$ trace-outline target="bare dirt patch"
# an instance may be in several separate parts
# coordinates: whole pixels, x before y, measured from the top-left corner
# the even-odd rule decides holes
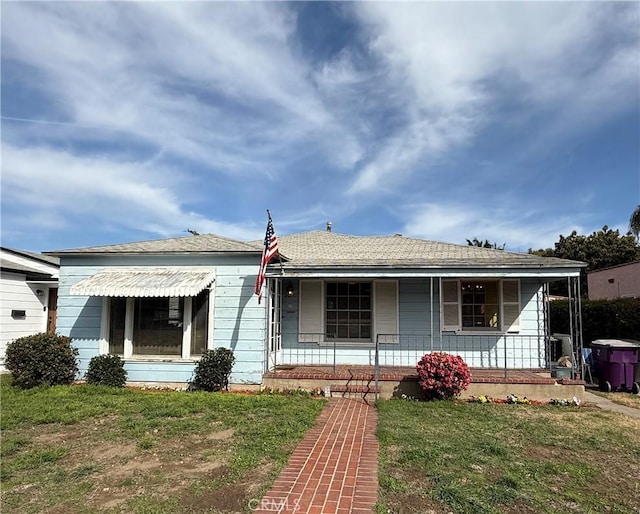
[[[213,509],[217,512],[244,512],[248,501],[260,492],[259,488],[271,470],[271,466],[263,466],[252,470],[251,479],[242,479],[231,484],[224,484],[224,478],[230,470],[226,465],[230,448],[234,442],[234,431],[213,422],[210,432],[160,440],[148,448],[141,447],[140,441],[120,435],[116,417],[105,417],[69,425],[51,425],[32,428],[32,439],[34,447],[64,447],[68,452],[58,463],[69,473],[87,473],[85,478],[91,485],[91,489],[84,498],[85,505],[96,510],[109,509],[123,512],[129,499],[151,493],[157,496],[160,489],[162,498],[177,499],[179,504],[188,512],[204,512]],[[222,478],[222,486],[211,489],[205,487],[194,494],[194,484],[210,483]]]

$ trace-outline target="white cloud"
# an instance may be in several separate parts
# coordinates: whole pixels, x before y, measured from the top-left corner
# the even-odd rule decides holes
[[[3,202],[5,206],[20,203],[24,210],[33,210],[34,223],[43,220],[58,226],[74,224],[69,220],[97,220],[100,224],[117,226],[131,230],[145,231],[164,236],[179,234],[188,228],[194,228],[201,232],[211,232],[239,239],[253,239],[259,236],[261,230],[256,227],[210,219],[185,209],[182,197],[186,191],[185,184],[181,183],[175,170],[150,167],[144,163],[130,162],[116,163],[112,160],[92,157],[77,157],[67,152],[41,148],[21,149],[5,144],[2,146],[3,190]],[[10,210],[4,216],[3,224],[11,225],[22,218],[18,215],[14,221]],[[88,230],[84,223],[78,222],[77,229]]]
[[[117,227],[139,228],[162,235],[190,228],[257,240],[263,235],[262,202],[277,206],[281,231],[322,227],[328,218],[337,223],[381,203],[380,195],[402,205],[414,197],[439,203],[398,212],[410,230],[435,238],[463,240],[477,236],[524,247],[550,244],[574,225],[542,214],[516,219],[518,187],[550,191],[552,184],[537,179],[539,154],[632,107],[638,109],[638,4],[560,3],[361,2],[339,6],[353,33],[338,34],[342,49],[331,40],[331,51],[310,55],[295,7],[287,3],[51,2],[8,2],[2,9],[3,91],[21,90],[17,103],[3,102],[3,115],[47,119],[65,124],[3,122],[3,203],[21,209],[23,220],[36,210],[62,231],[80,215]],[[464,152],[474,153],[476,141],[492,139],[494,126],[531,129],[503,154],[477,152],[479,160],[495,162],[489,167],[474,166],[473,158],[454,162]],[[472,190],[486,199],[470,212],[463,197]],[[319,44],[336,34],[318,18]],[[509,214],[490,208],[513,194]],[[590,207],[567,197],[583,220]],[[245,225],[241,220],[257,216],[257,226]],[[532,226],[524,235],[518,226]]]
[[[525,252],[529,249],[535,249],[553,247],[561,235],[569,236],[574,229],[580,234],[584,232],[585,228],[574,223],[568,216],[549,211],[520,211],[504,208],[484,208],[466,203],[426,203],[406,206],[401,210],[406,220],[402,231],[404,235],[465,245],[467,240],[476,238],[500,245],[506,244],[506,250]]]
[[[352,195],[370,191],[391,189],[400,181],[411,175],[415,175],[420,170],[427,168],[452,146],[464,142],[470,135],[471,120],[461,119],[454,116],[449,116],[432,119],[420,119],[407,126],[399,133],[388,139],[372,160],[363,167],[349,191]]]
[[[97,4],[28,3],[7,5],[3,13],[3,52],[9,57],[20,60],[44,74],[46,80],[31,83],[31,87],[42,87],[58,110],[51,115],[63,115],[65,121],[99,128],[93,131],[69,126],[65,133],[81,140],[126,138],[199,163],[223,173],[250,175],[272,175],[282,168],[293,146],[317,138],[329,157],[340,162],[353,162],[353,149],[345,154],[340,143],[349,137],[326,109],[309,80],[307,65],[292,53],[289,39],[296,21],[285,7],[274,4],[175,4],[155,2]]]
[[[396,94],[404,95],[408,122],[382,143],[374,156],[361,168],[352,188],[353,193],[383,191],[403,183],[421,167],[420,161],[433,155],[435,141],[438,153],[457,152],[498,116],[504,100],[518,102],[524,111],[539,114],[543,111],[552,130],[541,134],[531,134],[531,138],[538,141],[537,148],[562,140],[573,129],[597,125],[605,117],[628,105],[638,85],[638,6],[594,3],[447,3],[443,2],[403,3],[366,2],[356,4],[355,11],[369,30],[370,51],[389,67],[388,84]],[[429,133],[422,132],[415,127],[430,127]]]

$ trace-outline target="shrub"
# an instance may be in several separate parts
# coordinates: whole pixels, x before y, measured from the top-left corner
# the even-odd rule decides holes
[[[614,339],[622,339],[626,338],[637,339],[640,332],[640,298],[623,298],[611,300],[591,300],[583,299],[581,303],[582,309],[582,327],[583,343],[586,348],[593,340],[609,338]],[[551,333],[570,333],[569,301],[554,301],[549,302]]]
[[[433,352],[423,356],[417,364],[417,370],[420,386],[426,394],[428,399],[450,399],[458,395],[467,388],[470,382],[470,374],[468,366],[461,357],[448,354],[444,352]]]
[[[124,363],[120,357],[116,355],[103,354],[95,356],[91,359],[85,377],[87,383],[93,385],[102,385],[114,387],[123,387],[126,381],[127,373],[124,367]]]
[[[208,350],[201,358],[195,368],[194,375],[194,379],[191,384],[193,390],[218,391],[228,388],[229,378],[235,359],[232,350],[225,348],[217,348],[212,350]]]
[[[73,382],[78,371],[77,360],[78,350],[71,346],[72,338],[50,333],[38,333],[38,334],[22,337],[10,342],[6,349],[5,366],[11,372],[13,385],[25,389],[43,385],[66,385]]]

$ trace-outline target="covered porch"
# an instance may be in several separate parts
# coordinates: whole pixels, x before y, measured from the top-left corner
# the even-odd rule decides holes
[[[267,283],[269,289],[266,351],[263,385],[287,384],[289,388],[329,386],[328,392],[372,391],[383,396],[416,395],[415,365],[424,354],[439,351],[459,355],[474,372],[471,377],[475,384],[508,386],[508,394],[519,394],[516,385],[557,387],[557,383],[581,378],[580,271],[584,263],[528,254],[430,241],[402,236],[354,236],[332,233],[329,226],[326,232],[319,231],[278,238],[282,259],[269,265]],[[571,302],[569,348],[562,348],[573,366],[569,377],[559,377],[554,367],[558,358],[551,335],[549,315],[549,283],[563,280]]]
[[[580,379],[583,375],[579,282],[578,276],[565,278],[570,295],[570,333],[559,340],[550,333],[548,282],[524,276],[492,277],[456,279],[437,277],[366,278],[310,280],[287,277],[270,277],[268,342],[265,375],[280,374],[286,370],[304,369],[304,375],[315,374],[314,370],[329,370],[341,378],[345,370],[373,369],[380,376],[415,371],[416,364],[423,355],[436,351],[458,355],[475,371],[474,378],[479,384],[482,377],[514,383],[519,380],[556,382],[557,378]],[[558,368],[557,361],[563,355],[568,356],[572,368]],[[474,289],[472,295],[466,294],[470,287]]]

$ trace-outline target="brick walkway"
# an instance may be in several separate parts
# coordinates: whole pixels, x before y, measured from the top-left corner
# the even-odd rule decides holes
[[[378,470],[377,466],[378,444],[375,434],[377,417],[376,409],[361,400],[341,398],[331,398],[321,413],[314,428],[309,430],[290,458],[288,464],[253,512],[261,514],[274,513],[316,513],[323,514],[372,513],[377,500],[377,486]]]

